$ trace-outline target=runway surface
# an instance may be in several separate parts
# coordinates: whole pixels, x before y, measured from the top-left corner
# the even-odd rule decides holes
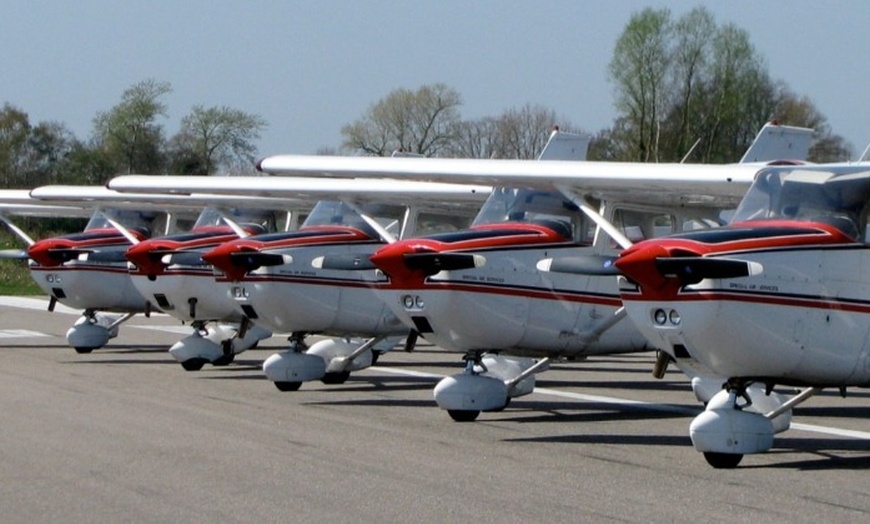
[[[476,423],[456,423],[436,407],[431,395],[437,377],[461,371],[460,356],[429,346],[412,353],[387,353],[375,368],[353,374],[345,385],[305,384],[299,392],[281,393],[263,376],[259,364],[287,341],[277,337],[238,357],[233,365],[186,373],[165,350],[189,329],[166,317],[133,319],[106,348],[81,356],[65,345],[64,334],[76,317],[66,312],[44,312],[46,301],[0,301],[0,505],[3,522],[408,522],[739,521],[846,522],[866,519],[870,513],[870,391],[826,392],[795,410],[796,427],[778,436],[771,453],[745,457],[738,470],[713,470],[691,446],[687,426],[699,409],[684,377],[672,370],[662,381],[651,378],[652,354],[627,355],[556,365],[539,377],[537,393],[517,399],[503,412],[482,414]]]

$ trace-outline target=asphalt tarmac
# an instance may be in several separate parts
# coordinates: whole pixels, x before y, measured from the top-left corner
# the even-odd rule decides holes
[[[474,423],[456,423],[436,407],[431,393],[438,376],[461,372],[460,356],[426,345],[414,353],[390,352],[374,368],[356,373],[343,385],[305,384],[298,392],[280,393],[262,374],[260,363],[287,342],[280,336],[264,342],[260,348],[241,354],[231,366],[186,373],[165,350],[190,329],[167,317],[134,318],[105,349],[78,356],[63,339],[75,315],[43,311],[45,301],[33,301],[33,309],[0,305],[0,508],[2,522],[426,522],[733,521],[852,522],[867,519],[870,512],[870,390],[851,390],[847,399],[827,391],[796,409],[793,428],[777,437],[771,453],[747,456],[736,470],[713,470],[691,446],[687,426],[700,409],[682,375],[671,370],[662,381],[651,378],[652,354],[626,355],[556,365],[538,378],[538,390],[497,413],[485,413]]]

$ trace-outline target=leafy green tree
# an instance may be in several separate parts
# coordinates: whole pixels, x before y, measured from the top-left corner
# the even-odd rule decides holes
[[[163,128],[156,121],[159,116],[167,117],[167,107],[160,99],[173,90],[168,82],[160,82],[153,79],[148,79],[135,84],[124,91],[121,102],[108,111],[99,112],[93,121],[94,127],[94,141],[97,147],[104,149],[116,164],[117,170],[129,173],[134,172],[148,174],[160,172],[163,164]]]
[[[379,156],[387,156],[398,150],[428,156],[438,156],[449,148],[456,136],[458,124],[460,120],[459,109],[461,98],[458,92],[442,83],[421,86],[418,90],[396,89],[370,107],[360,119],[342,128],[343,148],[350,151]]]
[[[666,113],[664,106],[666,99],[668,74],[671,61],[670,43],[673,30],[669,9],[660,9],[647,8],[632,16],[616,43],[613,56],[609,66],[610,79],[617,85],[616,107],[625,118],[626,130],[630,139],[627,152],[628,159],[642,161],[658,161],[661,125]]]
[[[253,164],[257,150],[254,141],[260,137],[260,133],[267,125],[263,118],[224,106],[206,108],[198,104],[182,119],[180,132],[174,137],[170,146],[173,167],[171,171],[182,174],[212,175],[219,167],[230,168],[234,162]]]
[[[28,116],[25,112],[6,103],[0,111],[0,177],[5,188],[17,187],[23,187],[23,168],[26,146],[31,127]]]

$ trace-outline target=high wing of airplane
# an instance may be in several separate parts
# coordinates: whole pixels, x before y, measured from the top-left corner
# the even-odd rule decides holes
[[[722,391],[710,400],[705,411],[691,422],[690,435],[694,445],[714,468],[735,468],[745,454],[766,452],[773,446],[774,434],[789,428],[781,419],[791,416],[791,409],[825,388],[867,387],[870,383],[870,316],[870,278],[865,269],[870,261],[870,204],[870,164],[762,169],[728,227],[710,231],[692,232],[640,242],[623,251],[613,264],[620,274],[620,295],[629,316],[652,344],[681,364],[725,379]],[[800,393],[790,398],[773,391],[776,386],[803,388]]]
[[[328,333],[346,335],[367,335],[385,330],[390,335],[407,335],[407,329],[395,321],[384,321],[376,299],[359,277],[336,279],[329,268],[312,268],[308,262],[316,257],[366,245],[381,245],[409,232],[441,227],[465,227],[491,188],[395,181],[278,179],[265,177],[169,177],[163,178],[126,176],[113,179],[108,186],[126,191],[167,192],[173,197],[204,192],[219,194],[292,199],[344,199],[319,201],[299,230],[239,238],[203,256],[205,239],[182,239],[169,249],[165,238],[131,248],[127,255],[144,273],[152,260],[165,265],[158,271],[150,271],[149,279],[140,288],[174,317],[197,321],[233,318],[244,322],[246,335],[251,333],[253,325],[292,333],[300,351],[306,347],[301,343],[307,333]],[[242,349],[237,342],[214,344],[212,337],[193,334],[172,347],[169,352],[188,370],[200,369],[205,363],[227,363]],[[316,352],[327,346],[334,359],[356,351],[356,347],[338,355],[333,348],[350,349],[346,341],[321,341]],[[178,263],[166,259],[188,254],[195,249],[197,261]],[[371,364],[359,358],[343,360],[345,368],[353,361],[356,370]],[[216,283],[212,272],[212,262],[223,269]],[[395,339],[380,345],[367,344],[366,348],[393,347]],[[324,362],[312,353],[306,357]]]
[[[591,266],[610,259],[635,240],[687,229],[706,228],[720,223],[719,210],[736,206],[760,167],[753,165],[706,166],[702,165],[542,161],[538,162],[438,159],[391,165],[378,159],[356,159],[352,162],[336,158],[286,156],[263,159],[259,168],[270,173],[290,175],[361,176],[399,176],[419,180],[490,182],[506,186],[495,190],[469,230],[400,241],[383,248],[369,259],[390,279],[377,287],[383,300],[405,324],[441,347],[466,354],[466,372],[440,381],[435,391],[435,401],[457,421],[474,420],[480,412],[503,409],[512,398],[532,392],[535,373],[545,370],[552,359],[651,349],[641,333],[626,321],[614,278],[577,277],[538,270],[538,260],[549,257],[582,256]]]
[[[312,190],[303,190],[289,180],[259,178],[253,181],[221,179],[209,185],[208,190],[253,194],[311,194],[316,189],[322,196],[341,197],[342,201],[321,201],[298,232],[240,239],[219,248],[205,257],[223,270],[219,282],[233,283],[233,292],[246,315],[259,324],[294,333],[290,350],[271,357],[264,366],[265,373],[283,390],[296,389],[304,381],[321,379],[328,382],[341,382],[353,371],[368,366],[381,350],[394,346],[396,336],[406,337],[408,330],[377,299],[369,287],[383,278],[369,265],[365,272],[350,273],[331,265],[337,260],[360,269],[360,252],[371,254],[378,247],[412,233],[420,234],[448,227],[454,230],[466,226],[491,188],[397,181],[335,180],[312,181]],[[551,154],[567,159],[584,158],[589,139],[564,133],[555,133],[548,144]],[[110,187],[140,191],[168,190],[164,187],[155,188],[153,179],[123,177],[110,182]],[[365,337],[362,341],[324,340],[308,348],[303,340],[310,333]],[[183,193],[203,190],[201,178],[174,181],[170,191]]]

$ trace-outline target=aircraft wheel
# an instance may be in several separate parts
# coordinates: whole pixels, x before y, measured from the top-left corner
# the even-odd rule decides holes
[[[222,356],[213,361],[211,365],[218,366],[226,366],[233,362],[235,358],[235,353],[230,353]]]
[[[479,410],[447,410],[448,414],[454,421],[459,422],[471,422],[475,420],[479,416],[480,412]]]
[[[286,392],[290,392],[299,390],[303,382],[278,381],[274,382],[274,384],[279,391]]]
[[[732,469],[736,468],[743,458],[742,454],[721,453],[715,452],[704,452],[704,456],[707,462],[715,469]]]
[[[325,384],[342,384],[347,381],[351,373],[345,370],[344,372],[327,372],[321,380]]]
[[[511,397],[508,397],[503,406],[500,407],[491,411],[495,412],[500,412],[505,410],[510,405],[511,401]]]
[[[79,354],[88,354],[92,352],[95,348],[89,347],[75,347],[74,350]]]
[[[196,371],[201,370],[204,365],[208,362],[206,359],[200,358],[192,358],[185,361],[181,362],[182,367],[187,371]]]

